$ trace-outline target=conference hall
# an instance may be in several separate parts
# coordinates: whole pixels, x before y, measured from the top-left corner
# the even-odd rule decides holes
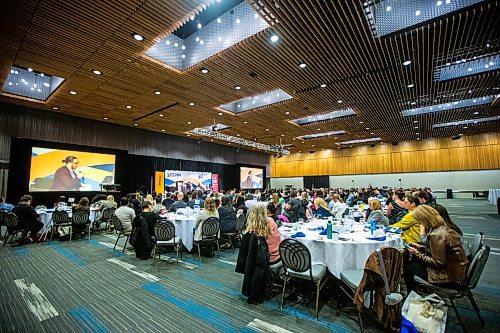
[[[7,0],[0,2],[0,333],[37,332],[113,333],[117,332],[370,333],[387,332],[414,333],[499,332],[500,323],[500,0]]]

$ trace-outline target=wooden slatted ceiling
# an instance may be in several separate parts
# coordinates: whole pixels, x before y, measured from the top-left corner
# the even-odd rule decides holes
[[[421,138],[450,137],[459,133],[467,135],[499,131],[498,123],[471,126],[467,129],[459,128],[432,129],[432,123],[500,115],[499,104],[404,118],[400,113],[414,102],[421,106],[499,93],[494,87],[500,87],[498,71],[445,82],[433,82],[434,68],[451,61],[482,55],[488,42],[493,52],[500,52],[500,35],[496,22],[500,21],[500,1],[489,1],[431,22],[421,27],[382,39],[373,37],[363,12],[363,1],[281,1],[261,0],[257,3],[248,2],[273,16],[272,27],[212,57],[183,73],[179,73],[152,61],[143,54],[156,40],[173,31],[204,3],[200,0],[150,1],[144,0],[104,1],[48,1],[8,0],[1,3],[0,42],[2,46],[0,57],[0,85],[4,83],[12,63],[66,78],[66,83],[45,103],[35,103],[3,96],[1,100],[22,105],[40,107],[52,111],[53,106],[59,107],[59,112],[101,120],[105,116],[113,123],[133,126],[133,119],[176,102],[180,105],[166,111],[163,118],[153,115],[139,122],[142,128],[184,136],[186,131],[218,122],[232,127],[226,133],[249,139],[255,136],[261,143],[276,144],[281,137],[285,143],[293,143],[292,152],[333,148],[336,142],[380,136],[385,142],[416,140],[418,131]],[[219,117],[217,106],[277,88],[283,89],[295,97],[292,101],[235,115],[225,112]],[[290,124],[289,120],[350,106],[357,112],[357,116],[301,127]],[[344,130],[349,134],[333,138],[302,141],[292,139],[299,136],[333,130]],[[137,42],[130,36],[133,31],[147,36],[145,42]],[[269,39],[274,32],[280,36],[280,42],[274,45]],[[90,74],[95,67],[105,73],[101,78]],[[210,69],[209,74],[201,74],[199,70],[202,65]],[[307,64],[306,69],[298,69],[300,60]],[[413,60],[410,66],[401,65],[404,60]],[[234,89],[236,83],[244,87],[240,92]],[[70,90],[78,91],[78,96],[69,95]],[[255,79],[248,74],[252,71],[258,74]],[[154,90],[162,91],[162,95],[155,95]],[[420,121],[416,130],[414,120]],[[318,87],[324,83],[329,85],[325,88]],[[415,88],[406,88],[411,82]]]

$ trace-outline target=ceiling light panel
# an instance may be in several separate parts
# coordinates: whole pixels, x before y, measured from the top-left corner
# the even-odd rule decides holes
[[[347,141],[341,142],[339,143],[342,144],[346,145],[353,144],[363,143],[374,142],[381,141],[382,139],[379,137],[375,138],[363,139]]]
[[[148,50],[146,51],[146,55],[177,69],[183,71],[200,62],[240,42],[269,27],[269,24],[259,15],[255,15],[256,11],[246,1],[238,0],[226,0],[223,2],[214,2],[207,5],[207,9],[198,14],[190,21],[171,34],[161,40]],[[216,11],[210,12],[211,9],[225,4],[227,10],[222,13]],[[190,25],[197,21],[195,30],[185,26]],[[228,3],[234,5],[233,7],[228,7]],[[212,16],[220,14],[217,18]],[[197,28],[199,23],[202,28]]]
[[[500,120],[500,116],[497,116],[493,117],[481,118],[465,120],[450,122],[434,124],[433,123],[432,128],[440,128],[445,127],[460,126],[467,125],[467,126],[479,123],[490,122],[498,121]]]
[[[60,77],[50,75],[36,71],[30,68],[26,69],[16,66],[12,66],[2,90],[5,93],[29,98],[42,101],[46,101],[60,86],[64,81],[64,79]]]
[[[320,122],[337,119],[338,118],[355,115],[357,113],[353,109],[349,108],[333,111],[327,113],[317,114],[311,115],[303,118],[292,120],[291,122],[297,125],[308,125]]]
[[[403,30],[410,28],[414,28],[423,24],[426,22],[481,2],[482,0],[439,1],[424,0],[386,0],[382,1],[370,1],[365,8],[366,16],[373,33],[377,37],[381,37]]]
[[[468,99],[452,102],[439,104],[411,109],[403,110],[402,113],[403,116],[413,116],[423,114],[439,112],[452,110],[457,109],[477,106],[482,105],[491,104],[497,96],[494,95]]]
[[[281,102],[292,99],[293,97],[281,89],[278,89],[273,91],[267,92],[259,95],[246,98],[230,103],[220,106],[221,109],[231,112],[235,113],[239,113],[251,110],[257,108],[265,107]]]
[[[450,80],[468,76],[475,75],[483,73],[500,69],[500,55],[495,55],[488,56],[478,59],[471,59],[463,61],[458,61],[454,64],[447,65],[436,69],[435,74],[435,81],[441,81]]]
[[[299,139],[306,140],[316,139],[320,138],[346,134],[346,132],[342,130],[338,131],[333,131],[320,133],[310,134],[298,137]]]

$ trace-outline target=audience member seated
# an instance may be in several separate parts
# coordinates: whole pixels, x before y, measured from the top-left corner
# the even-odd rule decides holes
[[[110,206],[115,209],[117,208],[117,204],[114,199],[114,196],[112,195],[108,195],[106,199],[107,199],[107,201],[111,204],[107,204]]]
[[[247,231],[243,236],[235,270],[236,272],[244,274],[242,289],[242,294],[248,297],[247,303],[252,304],[260,304],[265,300],[266,292],[266,286],[269,274],[269,267],[270,257],[267,238],[272,234],[269,222],[264,210],[264,203],[255,203],[250,209],[248,213],[247,224]]]
[[[29,232],[27,239],[32,242],[36,237],[39,231],[43,228],[44,224],[38,220],[38,215],[34,209],[31,205],[33,199],[31,195],[23,195],[20,200],[19,204],[15,206],[11,211],[18,216],[19,221],[18,227],[24,229]]]
[[[68,206],[67,205],[66,198],[65,196],[60,196],[56,202],[55,201],[54,208],[57,209]]]
[[[152,205],[148,201],[144,201],[141,205],[143,210],[140,214],[135,217],[133,221],[133,227],[139,229],[138,236],[133,245],[136,253],[136,257],[142,260],[146,260],[150,258],[150,257],[154,242],[153,242],[155,234],[155,225],[160,218],[158,214],[152,212]]]
[[[257,202],[257,200],[255,200],[254,196],[250,193],[246,196],[245,205],[249,210],[253,204]]]
[[[169,211],[174,212],[178,211],[176,210],[178,209],[187,207],[187,205],[184,201],[184,194],[183,192],[179,192],[177,195],[177,201],[176,201],[170,206]]]
[[[314,199],[314,204],[316,208],[316,216],[319,218],[326,218],[332,216],[333,216],[326,203],[323,198],[319,197],[318,197]]]
[[[117,210],[116,208],[115,214],[121,222],[122,228],[124,233],[129,233],[132,229],[132,223],[136,216],[134,209],[128,207],[129,203],[129,201],[127,197],[122,197],[120,201],[120,205],[121,205]]]
[[[291,198],[285,206],[285,210],[284,215],[293,223],[297,222],[299,218],[299,209],[302,204],[302,200],[298,198],[297,197],[297,191],[293,190],[290,194]]]
[[[166,208],[161,204],[162,199],[161,196],[156,196],[155,198],[155,202],[153,208],[153,212],[158,213],[156,214],[161,214],[162,210]]]
[[[342,216],[345,211],[348,207],[347,206],[343,201],[339,194],[334,194],[333,197],[332,201],[330,202],[329,207],[333,216],[336,218],[342,218]]]
[[[162,202],[162,205],[166,207],[165,208],[168,212],[170,209],[171,205],[175,202],[172,198],[172,194],[169,192],[167,193],[166,194],[165,198]]]
[[[11,212],[14,207],[15,206],[6,202],[6,198],[4,196],[0,196],[0,210],[6,212]]]
[[[199,242],[202,238],[202,226],[204,221],[210,217],[214,217],[219,218],[219,214],[216,208],[215,201],[213,198],[209,197],[205,201],[204,209],[198,214],[195,233],[194,236],[194,240]]]
[[[455,289],[462,287],[467,276],[467,271],[469,263],[463,249],[460,236],[456,231],[448,227],[443,219],[435,209],[427,205],[420,205],[413,210],[412,215],[416,221],[430,231],[427,235],[427,239],[425,245],[414,242],[408,244],[413,247],[407,249],[413,256],[411,261],[407,262],[404,268],[404,276],[407,289],[409,293],[416,288],[416,284],[413,276],[417,276],[427,281],[441,286]]]
[[[418,191],[413,194],[419,198],[420,204],[429,204],[429,198],[427,192],[423,191]]]
[[[271,202],[269,202],[266,207],[266,212],[268,217],[270,217],[275,221],[279,228],[280,226],[281,228],[282,222],[276,213],[277,213],[276,210],[275,205]]]
[[[405,203],[405,208],[408,212],[400,221],[396,223],[391,225],[390,227],[397,227],[402,229],[401,235],[403,242],[408,243],[415,242],[415,243],[420,241],[420,226],[418,222],[413,218],[412,213],[415,208],[420,205],[419,199],[415,196],[407,196],[404,201]]]
[[[190,208],[194,208],[196,206],[201,209],[204,208],[204,200],[200,199],[201,195],[201,191],[197,190],[195,191],[194,191],[192,200],[190,201],[188,205]]]
[[[236,212],[232,206],[231,199],[227,196],[222,196],[222,204],[220,208],[218,208],[218,212],[220,221],[220,233],[231,233],[235,231],[236,225]]]
[[[282,206],[280,202],[280,198],[278,194],[279,193],[273,193],[271,199],[271,201],[273,204],[277,213],[280,214],[282,213]]]
[[[78,212],[84,212],[89,214],[90,210],[89,205],[89,199],[86,197],[82,197],[76,205],[72,207],[72,211],[73,215]],[[82,234],[86,233],[85,232],[85,224],[75,224],[73,221],[72,225],[72,229],[73,235]]]
[[[387,213],[387,215],[391,224],[393,224],[401,220],[408,212],[404,207],[405,203],[404,202],[404,192],[400,190],[396,190],[398,191],[395,191],[392,197],[392,201],[388,204]]]
[[[241,214],[243,214],[247,215],[248,208],[246,207],[244,197],[240,195],[238,195],[235,197],[235,201],[234,205],[237,217]]]
[[[131,196],[130,200],[130,204],[132,204],[132,208],[134,209],[136,216],[140,214],[142,211],[142,198],[139,192],[135,193],[135,196]]]
[[[155,201],[152,195],[153,194],[147,194],[145,200],[152,204],[153,206],[155,203]]]
[[[381,202],[377,199],[375,198],[371,200],[370,205],[371,212],[368,217],[367,221],[369,222],[373,220],[376,221],[377,224],[385,226],[385,227],[389,225],[389,219],[383,214]]]

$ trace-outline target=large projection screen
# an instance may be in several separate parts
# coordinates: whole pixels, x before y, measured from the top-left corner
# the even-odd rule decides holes
[[[264,168],[248,167],[240,167],[240,189],[263,189],[264,185]]]

